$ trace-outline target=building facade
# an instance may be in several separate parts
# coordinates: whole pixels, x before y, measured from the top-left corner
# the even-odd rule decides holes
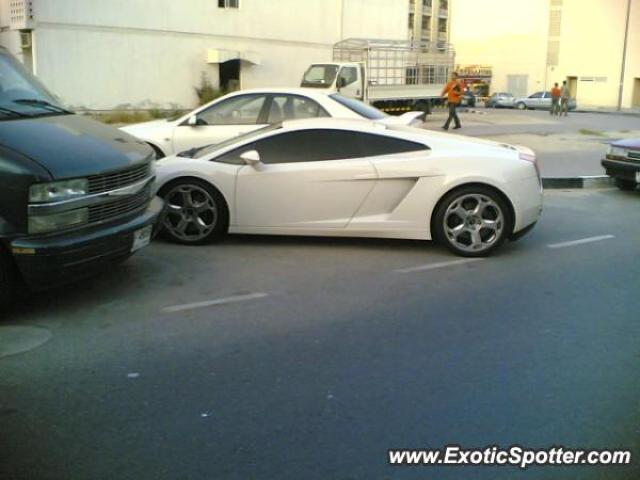
[[[309,63],[331,60],[333,44],[345,38],[360,37],[399,39],[408,37],[409,0],[280,0],[273,2],[260,0],[0,0],[0,43],[21,59],[54,92],[71,107],[79,109],[191,108],[196,102],[194,91],[203,74],[214,87],[226,89],[278,86],[298,86]]]
[[[409,35],[412,40],[419,41],[427,41],[433,44],[442,45],[449,43],[450,7],[449,9],[450,0],[410,0],[409,5],[409,17],[408,21]]]
[[[456,46],[457,64],[490,66],[492,71],[491,91],[508,91],[519,97],[543,90],[549,90],[555,82],[567,81],[579,106],[586,107],[627,108],[640,107],[640,0],[485,0],[481,3],[471,0],[456,0],[451,19],[451,41]]]

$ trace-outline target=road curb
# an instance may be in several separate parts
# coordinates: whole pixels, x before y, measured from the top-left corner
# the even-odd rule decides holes
[[[568,177],[552,177],[542,178],[542,184],[545,189],[584,189],[610,187],[614,185],[614,179],[605,175],[600,176],[590,176]]]

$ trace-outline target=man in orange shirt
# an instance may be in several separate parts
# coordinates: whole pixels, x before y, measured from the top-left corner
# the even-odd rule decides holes
[[[455,124],[454,129],[458,129],[461,128],[461,123],[457,114],[456,109],[460,103],[464,87],[462,83],[458,78],[458,74],[454,71],[452,75],[452,80],[447,83],[442,91],[441,96],[447,95],[448,106],[449,110],[449,115],[447,120],[442,128],[448,131],[451,120],[453,120]]]
[[[551,96],[552,102],[551,107],[550,114],[555,115],[559,115],[560,113],[561,90],[558,85],[556,82],[551,90]]]

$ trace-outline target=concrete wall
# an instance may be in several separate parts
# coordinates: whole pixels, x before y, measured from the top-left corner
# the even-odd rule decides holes
[[[332,43],[348,37],[407,38],[408,1],[399,0],[240,0],[240,9],[220,9],[217,0],[33,0],[37,26],[34,31],[34,62],[37,75],[67,103],[77,108],[108,109],[119,107],[144,108],[159,107],[164,108],[193,107],[196,101],[193,89],[204,71],[215,86],[218,81],[218,65],[206,63],[209,49],[255,52],[261,58],[260,66],[242,62],[241,83],[242,88],[273,86],[298,86],[302,75],[309,63],[331,59]]]
[[[577,77],[577,101],[580,106],[613,107],[617,106],[622,58],[624,26],[627,0],[562,0],[561,33],[559,37],[559,60],[557,65],[547,67],[547,45],[549,29],[549,15],[551,2],[547,0],[484,0],[479,16],[477,1],[471,0],[455,0],[452,14],[451,39],[457,50],[457,64],[480,64],[493,66],[492,91],[507,90],[507,75],[529,75],[528,93],[546,89],[568,77]],[[640,76],[640,0],[632,0],[632,4],[623,107],[631,107],[634,79]]]

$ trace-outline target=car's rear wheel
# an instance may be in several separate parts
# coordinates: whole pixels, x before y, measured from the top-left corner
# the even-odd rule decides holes
[[[631,180],[619,179],[619,178],[614,180],[617,187],[621,190],[626,191],[630,191],[635,190],[636,186],[637,186],[636,182],[635,182]]]
[[[510,211],[501,195],[490,188],[481,186],[468,186],[450,192],[440,201],[436,209],[432,224],[434,238],[458,255],[469,257],[479,257],[488,255],[501,245],[505,239],[511,232],[511,224]]]
[[[11,302],[13,295],[15,278],[15,274],[12,261],[8,254],[0,246],[0,311],[8,307]]]
[[[525,110],[527,107],[525,103],[523,102],[519,102],[516,104],[516,108],[520,110]]]
[[[163,223],[162,236],[168,240],[187,245],[199,245],[212,242],[222,238],[227,234],[229,219],[228,207],[221,193],[211,185],[201,180],[193,178],[186,178],[172,182],[160,191],[160,196],[164,198],[167,205],[167,213]]]

